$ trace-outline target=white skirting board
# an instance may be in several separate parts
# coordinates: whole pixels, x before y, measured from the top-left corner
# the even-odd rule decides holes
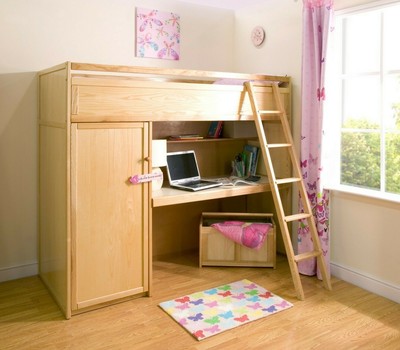
[[[0,282],[3,282],[11,280],[38,275],[38,264],[39,263],[36,262],[17,266],[2,268],[0,270]]]
[[[378,280],[375,278],[353,270],[349,268],[331,262],[330,266],[332,275],[342,280],[352,284],[376,294],[391,300],[395,302],[400,303],[400,286],[391,285],[389,283]]]

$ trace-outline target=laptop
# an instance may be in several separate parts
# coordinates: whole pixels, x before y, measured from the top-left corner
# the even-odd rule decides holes
[[[197,161],[194,150],[187,151],[171,152],[167,153],[167,172],[170,185],[172,187],[190,191],[197,191],[220,186],[223,184],[216,181],[201,179]]]

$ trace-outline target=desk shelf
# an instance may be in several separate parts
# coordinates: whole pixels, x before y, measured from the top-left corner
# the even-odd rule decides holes
[[[270,192],[270,187],[267,177],[263,177],[257,185],[251,185],[225,186],[194,192],[181,190],[168,187],[164,187],[157,191],[154,191],[152,197],[152,206],[157,207],[202,201],[216,199],[245,195],[267,192]]]

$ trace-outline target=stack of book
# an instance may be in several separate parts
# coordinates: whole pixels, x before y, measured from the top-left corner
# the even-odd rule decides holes
[[[246,144],[244,147],[242,152],[236,155],[236,156],[233,162],[232,160],[233,175],[240,177],[246,177],[255,176],[256,174],[260,150],[256,145]]]
[[[207,134],[207,138],[217,138],[221,137],[223,126],[223,121],[212,121],[209,127],[208,133]]]
[[[245,156],[246,172],[246,176],[249,176],[256,175],[257,166],[259,157],[260,150],[258,146],[247,144],[244,147],[243,152]]]
[[[172,135],[168,137],[168,140],[175,141],[182,141],[199,140],[203,139],[203,137],[197,134],[183,134],[179,135]]]

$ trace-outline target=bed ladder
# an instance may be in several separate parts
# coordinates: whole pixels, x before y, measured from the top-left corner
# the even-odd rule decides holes
[[[315,257],[320,270],[323,283],[325,288],[329,290],[332,289],[330,280],[320,243],[311,207],[302,177],[299,161],[295,151],[289,123],[286,114],[282,100],[281,100],[278,82],[261,84],[248,81],[244,83],[249,99],[260,144],[260,148],[266,168],[272,195],[281,232],[294,285],[298,299],[303,300],[305,298],[297,263],[301,261]],[[289,226],[293,221],[306,220],[313,242],[313,250],[308,252],[295,255],[291,241]],[[304,212],[286,215],[283,206],[279,190],[279,186],[289,185],[296,184],[299,190],[301,206]],[[287,150],[291,163],[292,177],[286,178],[276,178],[271,156],[270,150],[279,148]],[[264,87],[271,86],[276,110],[259,110],[256,98],[255,89],[255,85]],[[263,121],[277,123],[275,116],[278,116],[283,130],[283,138],[282,143],[268,143],[263,125]]]

